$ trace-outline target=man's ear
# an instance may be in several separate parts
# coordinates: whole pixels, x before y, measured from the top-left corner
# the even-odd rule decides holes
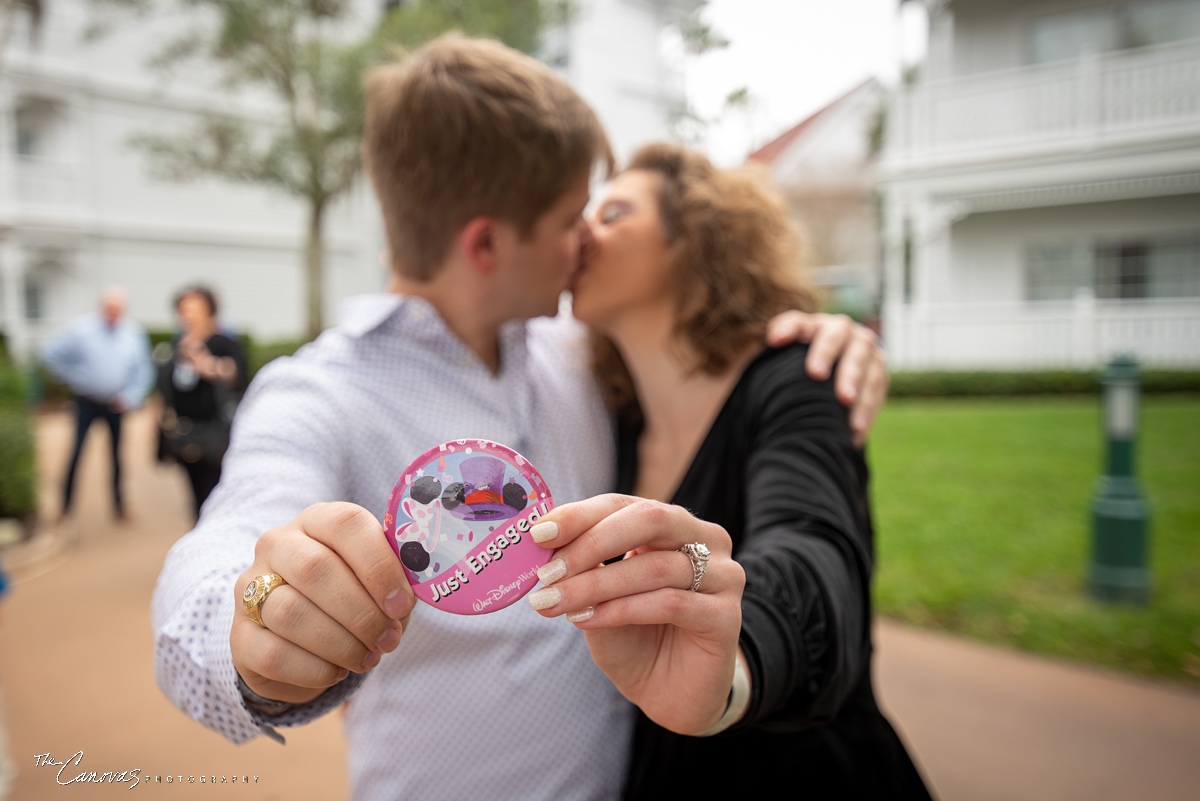
[[[470,266],[480,274],[486,275],[494,272],[499,257],[498,250],[498,231],[499,221],[492,217],[478,216],[470,220],[460,232],[458,244],[461,252]]]

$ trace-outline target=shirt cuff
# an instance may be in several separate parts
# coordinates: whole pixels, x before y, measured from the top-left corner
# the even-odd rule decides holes
[[[277,714],[272,714],[261,711],[249,705],[243,693],[242,699],[244,709],[263,734],[281,744],[285,744],[285,738],[275,729],[306,724],[321,717],[342,704],[356,691],[368,674],[359,674],[351,673],[347,678],[310,702],[293,705],[288,709]]]

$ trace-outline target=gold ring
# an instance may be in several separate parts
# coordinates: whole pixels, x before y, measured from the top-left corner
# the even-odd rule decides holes
[[[262,606],[272,590],[287,583],[279,574],[271,573],[258,576],[249,582],[243,595],[243,606],[248,617],[260,626],[267,628],[261,617]]]

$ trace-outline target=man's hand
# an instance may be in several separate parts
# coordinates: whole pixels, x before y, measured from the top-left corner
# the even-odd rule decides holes
[[[266,532],[256,543],[254,564],[240,576],[234,589],[239,610],[231,626],[230,641],[234,665],[252,691],[265,698],[296,703],[309,702],[353,672],[364,673],[378,664],[383,654],[393,651],[400,643],[402,632],[415,602],[412,590],[376,519],[367,510],[349,503],[327,503],[311,506],[289,523]],[[260,609],[264,627],[255,623],[241,610],[243,593],[251,579],[273,573],[280,575],[288,583],[272,590]]]
[[[767,334],[768,344],[776,347],[798,341],[811,344],[805,365],[810,376],[818,380],[828,379],[833,363],[838,362],[834,377],[837,397],[845,405],[851,408],[850,424],[856,446],[863,447],[867,434],[886,398],[889,381],[884,353],[874,332],[844,315],[790,311],[778,315],[770,321]]]

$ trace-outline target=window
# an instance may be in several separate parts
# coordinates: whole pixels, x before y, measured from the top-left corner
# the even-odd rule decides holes
[[[902,293],[903,301],[906,305],[912,302],[913,295],[914,237],[911,220],[905,219],[904,226],[902,252]]]
[[[66,129],[66,112],[62,105],[48,98],[28,96],[17,99],[14,117],[16,134],[15,141],[17,155],[24,158],[43,157],[61,157],[67,148]]]
[[[38,322],[44,318],[44,291],[41,282],[26,275],[24,283],[24,303],[26,320],[30,322]]]
[[[1072,299],[1080,289],[1090,289],[1098,299],[1121,300],[1134,299],[1200,297],[1200,237],[1106,241],[1091,243],[1079,242],[1029,246],[1026,252],[1026,299],[1032,301],[1058,301]]]
[[[1200,37],[1200,4],[1187,0],[1159,0],[1155,2],[1128,2],[1122,6],[1125,47],[1138,47]]]
[[[38,136],[34,131],[18,128],[16,140],[16,151],[18,156],[27,158],[38,155],[40,149]]]
[[[1032,20],[1028,29],[1030,62],[1037,64],[1077,58],[1082,55],[1165,43],[1200,37],[1200,4],[1186,0],[1126,0],[1126,2],[1098,4],[1091,7],[1045,15]]]
[[[1146,297],[1147,280],[1147,264],[1150,247],[1144,242],[1125,242],[1119,243],[1097,245],[1095,252],[1095,289],[1097,297],[1105,299],[1138,299]]]
[[[1033,246],[1028,249],[1026,259],[1026,299],[1035,301],[1071,300],[1078,290],[1092,285],[1092,274],[1091,253],[1083,242]]]
[[[1082,55],[1120,49],[1120,37],[1115,9],[1110,6],[1100,6],[1047,15],[1033,20],[1031,28],[1031,59],[1034,64],[1077,58]]]

